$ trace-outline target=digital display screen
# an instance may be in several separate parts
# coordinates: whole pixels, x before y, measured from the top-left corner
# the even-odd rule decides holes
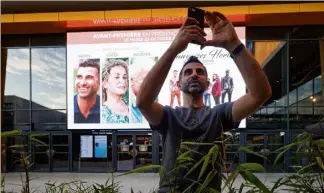
[[[94,32],[75,32],[67,33],[67,76],[68,96],[68,129],[148,129],[149,125],[136,106],[136,96],[143,80],[148,72],[168,48],[177,34],[179,29],[160,29],[155,30],[112,31]],[[213,107],[226,102],[233,101],[246,94],[246,85],[236,65],[226,50],[218,47],[206,47],[201,50],[199,45],[193,44],[189,44],[186,50],[179,54],[174,61],[164,84],[156,100],[163,105],[168,105],[172,107],[181,106],[183,102],[178,80],[180,71],[185,61],[192,55],[197,56],[202,63],[206,66],[211,84],[207,91],[204,94],[204,104]],[[245,44],[245,27],[236,27],[235,29],[242,43]],[[205,28],[207,35],[206,39],[211,39],[211,32],[209,28]],[[245,129],[246,121],[242,120],[239,127]],[[227,73],[230,78],[224,78]]]

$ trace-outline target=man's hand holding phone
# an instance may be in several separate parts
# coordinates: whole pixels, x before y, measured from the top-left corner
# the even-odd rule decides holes
[[[196,19],[188,17],[185,21],[185,22],[180,29],[177,35],[173,41],[170,47],[170,49],[177,53],[181,53],[183,51],[187,48],[188,44],[194,40],[199,42],[202,45],[204,45],[206,41],[205,37],[207,34],[198,26],[199,22]]]
[[[204,11],[200,9],[196,8],[188,8],[188,16],[174,40],[170,48],[174,51],[178,53],[184,51],[187,47],[189,43],[193,43],[201,45],[201,49],[206,46],[210,46],[221,47],[225,49],[229,52],[231,52],[241,43],[237,35],[234,27],[230,21],[222,14],[218,12],[212,12]],[[203,29],[202,20],[203,22],[206,17],[207,22],[211,29],[212,33],[212,39],[207,41],[205,38],[206,34]],[[202,18],[202,11],[204,14],[204,18]],[[198,11],[193,13],[193,10]]]

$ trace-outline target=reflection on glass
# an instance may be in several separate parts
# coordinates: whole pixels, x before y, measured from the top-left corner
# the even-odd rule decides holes
[[[31,52],[32,88],[32,109],[66,109],[66,52],[64,47],[59,47],[57,48],[32,48]]]
[[[289,88],[290,92],[298,92],[298,97],[297,102],[293,101],[289,104],[299,107],[290,110],[292,120],[299,122],[315,122],[320,118],[316,116],[315,106],[320,106],[324,103],[318,102],[321,101],[321,97],[315,96],[317,93],[321,93],[321,81],[320,77],[322,71],[321,67],[320,50],[319,41],[315,40],[291,40],[289,44],[289,79],[290,77]]]
[[[5,89],[5,94],[4,92],[5,98],[3,102],[13,104],[13,109],[29,109],[30,87],[29,82],[30,84],[30,78],[29,71],[30,73],[29,58],[29,49],[22,48],[24,49],[8,49],[7,62],[6,72]]]
[[[34,154],[34,167],[35,171],[49,171],[50,169],[49,160],[52,152],[50,149],[49,139],[49,135],[45,135],[43,136],[38,136],[35,138],[46,144],[47,145],[39,144],[33,144]]]
[[[68,139],[68,135],[52,135],[52,147],[53,147],[51,154],[53,169],[54,170],[68,170],[69,167],[68,162],[69,146]]]
[[[80,134],[76,134],[72,135],[72,144],[73,142],[72,149],[72,158],[73,162],[72,169],[74,171],[95,172],[103,172],[112,171],[112,135],[97,135],[100,136],[107,136],[107,158],[96,158],[94,153],[92,153],[92,157],[90,158],[81,158],[81,154],[80,149],[81,149],[80,144]],[[95,143],[95,140],[93,140],[93,143]],[[95,138],[94,134],[93,139]]]
[[[266,148],[268,151],[267,159],[268,158],[270,162],[269,164],[269,162],[268,163],[266,166],[267,171],[276,172],[283,172],[284,170],[284,155],[280,160],[275,166],[272,164],[270,164],[270,163],[275,163],[274,162],[278,154],[279,153],[274,153],[275,151],[284,146],[284,137],[285,133],[283,132],[279,133],[273,134],[266,134],[267,142],[267,148]]]
[[[296,89],[294,90],[298,90],[298,102],[301,103],[303,100],[308,98],[312,96],[313,94],[313,80],[311,80],[309,81]],[[303,104],[298,104],[298,105],[302,105]],[[305,100],[308,101],[310,100]],[[297,102],[296,100],[295,102]]]
[[[27,110],[17,110],[14,112],[15,122],[16,123],[24,123],[29,124],[30,120],[30,112]]]
[[[225,132],[225,136],[226,140],[227,141],[225,145],[226,159],[226,166],[225,171],[230,172],[233,170],[231,169],[235,169],[239,163],[239,153],[238,155],[240,133],[233,133]]]
[[[34,128],[37,130],[44,130],[44,126],[50,124],[56,124],[56,127],[59,127],[57,123],[66,124],[66,110],[42,110],[38,111],[34,110],[33,112],[32,110],[32,120],[34,124]]]
[[[9,166],[12,171],[24,171],[24,165],[22,161],[16,161],[22,159],[23,157],[27,157],[28,155],[20,148],[15,149],[11,148],[7,150],[7,153],[11,153],[10,161],[5,164]],[[12,137],[12,143],[7,145],[22,145],[26,144],[28,147],[28,141],[25,141],[24,136],[19,136],[15,137]]]
[[[137,156],[138,152],[136,148],[133,149],[133,144],[132,135],[124,135],[122,136],[117,136],[117,170],[123,171],[132,170],[133,168],[133,158]]]
[[[273,92],[271,98],[257,111],[251,116],[247,117],[247,127],[251,126],[254,124],[266,122],[278,123],[286,121],[285,118],[288,117],[284,114],[280,113],[285,107],[287,104],[287,93],[286,89],[287,83],[286,71],[287,61],[285,58],[287,57],[286,50],[287,52],[287,43],[284,41],[251,41],[253,44],[253,53],[260,64],[266,75],[268,79],[271,86]]]
[[[254,152],[263,154],[262,153],[266,152],[266,149],[264,145],[265,136],[262,134],[248,134],[247,137],[247,147],[254,151]],[[262,165],[264,165],[264,159],[258,156],[251,154],[247,154],[246,152],[246,162],[253,163],[258,163]]]
[[[150,165],[152,165],[152,137],[150,136],[136,136],[136,149],[138,153],[136,157],[136,168],[145,166]]]

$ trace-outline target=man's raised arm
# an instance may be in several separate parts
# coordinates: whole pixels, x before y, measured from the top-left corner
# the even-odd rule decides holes
[[[244,48],[235,56],[235,62],[239,70],[240,71],[248,89],[248,93],[240,98],[234,102],[232,109],[232,118],[233,122],[239,121],[254,113],[257,109],[271,97],[272,93],[271,87],[262,69],[259,64],[254,57],[246,47],[242,47]],[[213,39],[205,42],[205,46],[214,46],[226,48],[231,54],[241,43],[238,37],[232,24],[228,21],[224,15],[218,12],[206,12],[206,18],[208,23],[211,27],[213,35]]]
[[[153,67],[147,75],[142,84],[136,100],[136,105],[140,110],[143,115],[150,124],[155,125],[159,124],[163,116],[163,108],[161,104],[154,102],[157,97],[166,78],[173,62],[176,56],[181,52],[186,49],[190,41],[196,40],[204,44],[205,40],[204,36],[206,36],[205,32],[196,25],[194,24],[198,24],[198,21],[192,18],[187,18],[184,24],[180,29],[177,35],[171,45],[159,60]]]

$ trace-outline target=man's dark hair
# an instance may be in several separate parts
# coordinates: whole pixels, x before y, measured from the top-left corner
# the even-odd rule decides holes
[[[79,65],[79,69],[81,67],[92,67],[97,69],[98,73],[98,78],[100,81],[100,67],[98,63],[93,61],[94,60],[89,59],[85,61],[80,63]]]
[[[208,76],[207,70],[206,68],[203,64],[198,58],[199,57],[194,56],[190,56],[184,64],[179,74],[179,81],[181,81],[181,79],[184,67],[188,64],[191,63],[200,63],[203,67],[207,78]]]

